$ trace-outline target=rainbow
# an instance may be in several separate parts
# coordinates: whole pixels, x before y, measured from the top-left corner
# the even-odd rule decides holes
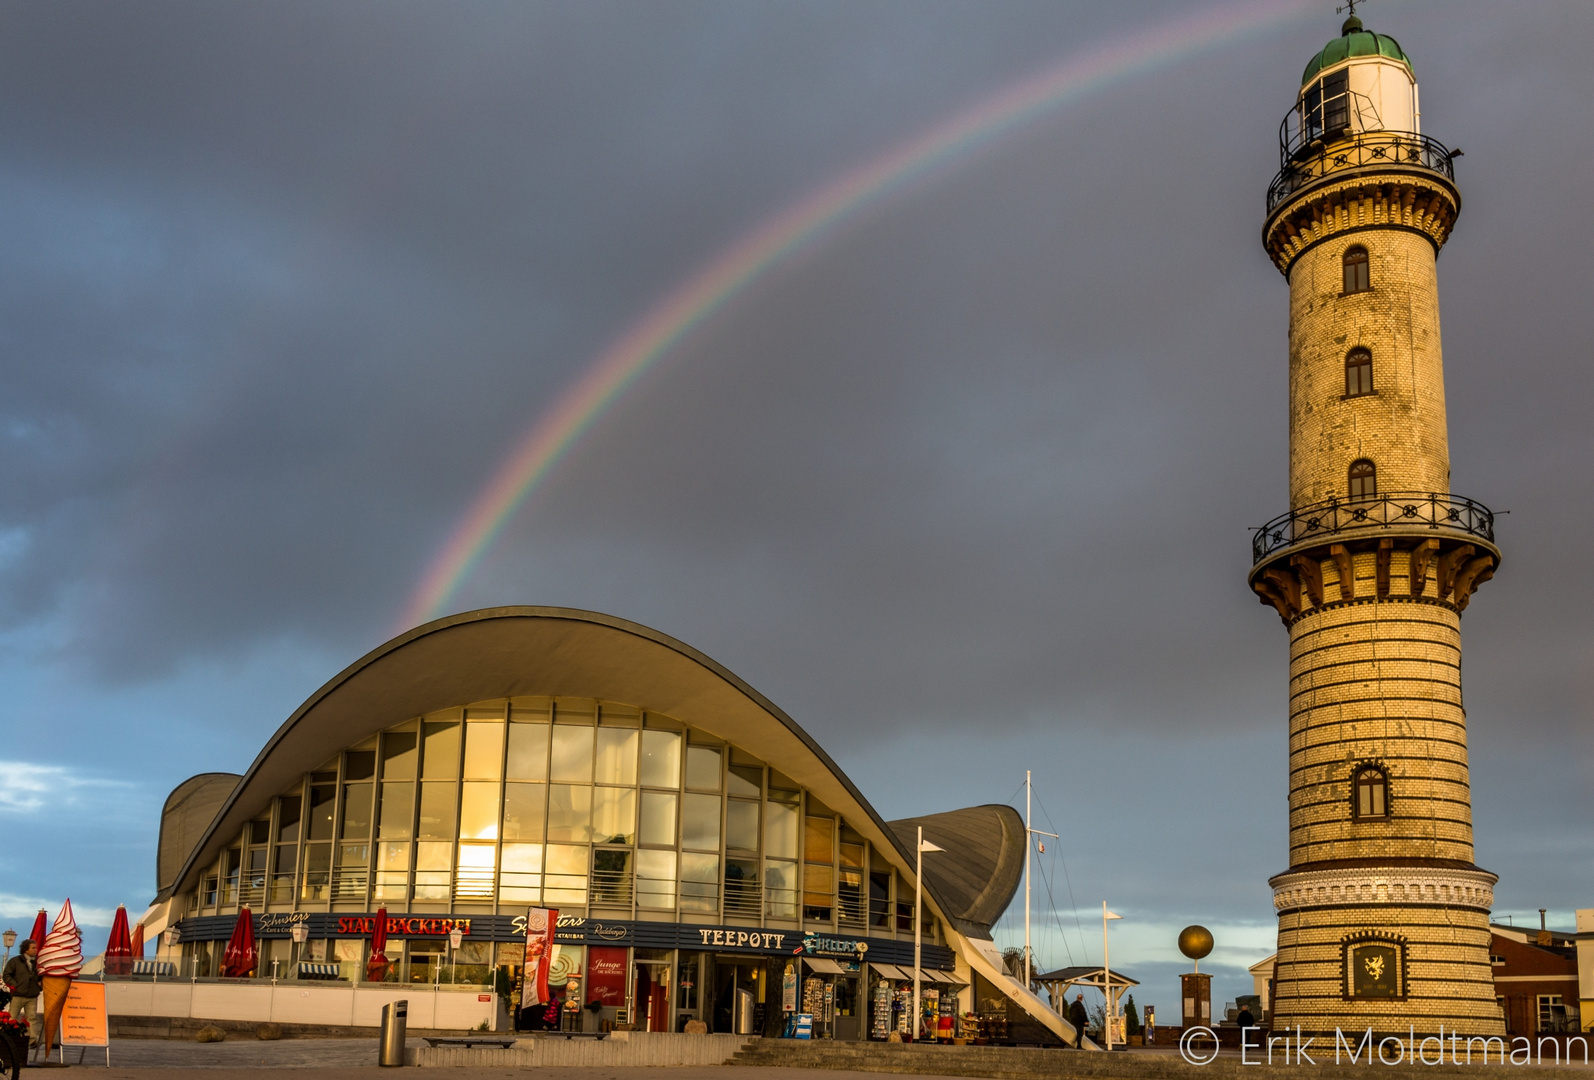
[[[682,340],[743,291],[765,271],[850,218],[938,168],[965,157],[1019,127],[1112,84],[1265,31],[1319,7],[1300,0],[1255,0],[1203,10],[1099,47],[1022,80],[869,161],[790,206],[747,233],[656,304],[594,360],[534,423],[478,494],[424,574],[401,619],[400,632],[437,617],[521,505],[619,396]]]

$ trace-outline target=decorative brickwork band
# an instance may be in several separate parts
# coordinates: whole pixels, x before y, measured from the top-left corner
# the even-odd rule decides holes
[[[1484,870],[1440,870],[1413,866],[1291,871],[1271,878],[1274,907],[1279,913],[1352,904],[1360,906],[1387,905],[1405,907],[1425,904],[1487,912],[1491,909],[1497,876]]]

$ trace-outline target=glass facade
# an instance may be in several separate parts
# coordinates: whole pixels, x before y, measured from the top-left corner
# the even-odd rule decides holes
[[[769,764],[673,719],[628,705],[587,699],[518,698],[467,705],[415,718],[349,747],[282,792],[223,854],[186,902],[189,915],[226,914],[248,904],[255,912],[346,911],[487,914],[544,904],[566,913],[660,921],[729,922],[893,935],[909,929],[900,913],[911,897],[903,881],[850,823]]]

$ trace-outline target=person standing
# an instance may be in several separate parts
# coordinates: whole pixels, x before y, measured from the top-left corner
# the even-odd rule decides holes
[[[7,963],[0,978],[10,990],[13,996],[10,1008],[13,1016],[28,1023],[30,1048],[37,1044],[41,1034],[41,1023],[38,1011],[38,998],[42,991],[42,982],[37,971],[37,943],[30,938],[22,941],[17,955]]]
[[[1083,1041],[1088,1020],[1088,1016],[1084,1002],[1082,993],[1078,993],[1068,1009],[1068,1020],[1076,1028],[1076,1038],[1075,1049],[1082,1049]]]

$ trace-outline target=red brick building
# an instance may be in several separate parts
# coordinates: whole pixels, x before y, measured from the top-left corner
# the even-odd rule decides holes
[[[1579,982],[1574,936],[1491,924],[1491,964],[1497,997],[1506,1019],[1508,1035],[1514,1036],[1579,1030]]]

